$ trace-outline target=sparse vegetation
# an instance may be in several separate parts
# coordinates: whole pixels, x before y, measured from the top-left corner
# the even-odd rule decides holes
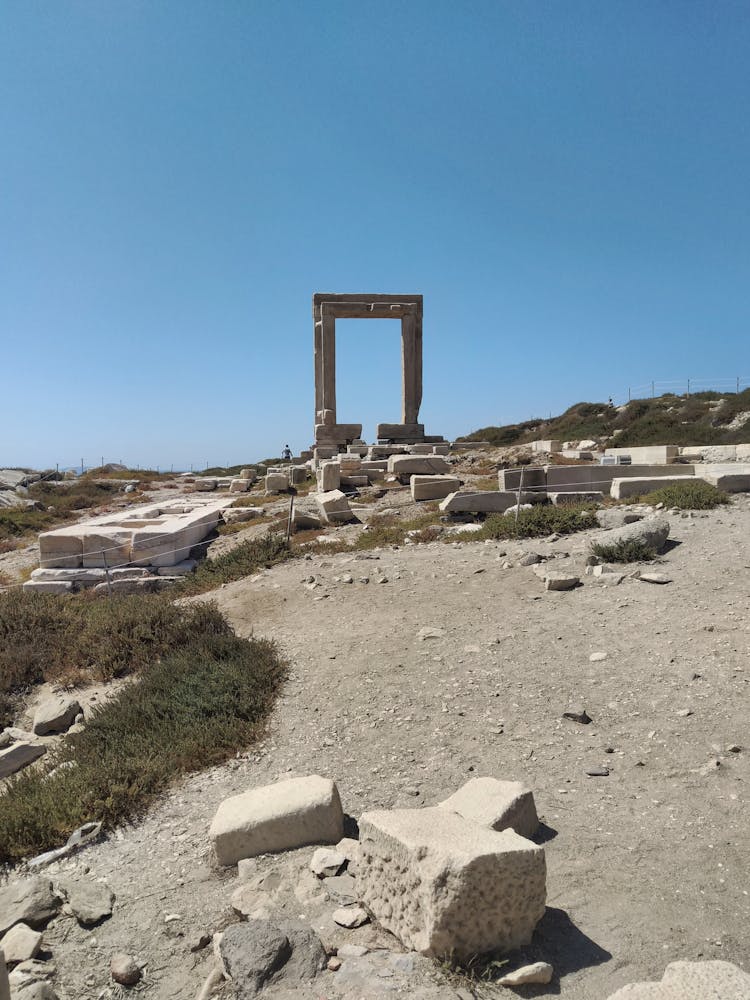
[[[86,593],[73,597],[33,593],[16,588],[0,594],[0,726],[11,724],[15,698],[42,681],[73,683],[88,680],[106,681],[142,670],[168,654],[190,646],[200,637],[229,634],[229,627],[212,604],[177,606],[161,595],[125,595],[108,599],[95,597]]]
[[[658,397],[633,400],[620,408],[604,403],[577,403],[559,416],[545,420],[541,418],[499,427],[484,427],[466,436],[462,440],[486,440],[498,448],[523,444],[536,439],[580,440],[590,438],[612,438],[617,430],[616,444],[623,447],[658,444],[694,445],[711,444],[730,444],[747,440],[750,429],[750,423],[732,430],[728,426],[739,413],[750,412],[750,388],[742,392],[723,395],[714,391],[685,395],[666,394]]]
[[[246,540],[228,552],[211,560],[207,559],[201,562],[194,573],[186,577],[170,592],[174,595],[181,596],[203,593],[221,585],[250,575],[265,567],[269,567],[290,557],[290,550],[283,534],[269,531],[262,537]]]
[[[481,532],[471,536],[475,539],[517,539],[546,536],[554,533],[561,534],[568,534],[596,527],[598,522],[590,506],[572,504],[559,507],[546,504],[538,504],[529,509],[519,510],[517,522],[514,514],[499,514],[489,516],[485,521]]]
[[[643,541],[635,539],[620,540],[613,543],[595,542],[590,545],[592,554],[605,562],[627,563],[649,561],[653,560],[656,556],[656,550]]]
[[[644,503],[654,505],[661,503],[666,507],[684,510],[703,510],[712,509],[730,502],[729,496],[711,484],[697,478],[695,481],[671,485],[640,497],[628,498],[628,503]]]
[[[175,776],[220,762],[254,740],[271,706],[284,674],[284,666],[271,642],[238,639],[216,610],[202,611],[202,621],[210,625],[160,662],[153,662],[138,681],[131,683],[91,715],[83,731],[64,740],[46,759],[42,768],[31,768],[10,781],[0,809],[0,862],[9,862],[62,844],[73,829],[87,821],[103,821],[108,827],[138,814]],[[100,635],[102,648],[108,643],[105,632]],[[116,602],[100,602],[111,607]]]

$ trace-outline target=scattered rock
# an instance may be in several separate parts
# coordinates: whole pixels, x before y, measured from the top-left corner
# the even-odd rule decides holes
[[[14,925],[0,940],[0,949],[4,954],[6,963],[10,964],[29,960],[35,958],[41,948],[43,933],[31,929],[27,924],[21,922]]]
[[[601,662],[607,659],[608,653],[605,651],[597,651],[592,653],[589,657],[589,662]]]
[[[353,929],[363,925],[369,921],[369,917],[365,909],[359,906],[349,906],[340,908],[333,912],[332,918],[337,925],[350,929]]]
[[[326,956],[320,940],[308,927],[289,921],[250,920],[245,923],[232,925],[223,932],[219,944],[221,958],[233,983],[239,1000],[254,997],[266,984],[280,982],[291,988],[302,982],[310,981],[325,967]]]
[[[545,591],[564,591],[573,589],[580,584],[580,577],[560,571],[549,571],[544,574]]]
[[[664,585],[672,582],[672,578],[664,574],[656,572],[645,572],[647,573],[640,572],[635,578],[643,582]]]
[[[338,956],[333,956],[328,959],[327,966],[326,966],[329,971],[335,972],[341,969],[342,961]]]
[[[32,729],[35,735],[46,735],[52,733],[61,733],[68,730],[82,710],[78,701],[72,697],[61,695],[55,695],[44,700],[38,707],[35,713]]]
[[[660,983],[635,983],[624,987],[610,996],[609,1000],[674,1000],[707,1000],[712,997],[728,1000],[746,1000],[750,995],[750,975],[732,963],[717,960],[701,962],[678,961],[668,964]]]
[[[349,874],[344,874],[327,878],[324,883],[324,888],[330,897],[343,905],[359,902],[357,885],[356,880]]]
[[[82,927],[92,927],[111,916],[115,895],[105,883],[96,883],[80,882],[63,887],[68,899],[68,907]]]
[[[542,558],[538,554],[531,552],[527,552],[522,555],[518,561],[518,565],[525,567],[535,565],[542,562]]]
[[[563,717],[582,724],[588,724],[592,721],[583,704],[579,703],[574,703],[569,706],[567,710],[563,712]]]
[[[421,629],[420,629],[417,635],[418,639],[422,641],[434,638],[442,638],[445,634],[445,630],[438,628],[432,628],[426,627]]]
[[[686,709],[681,709],[676,712],[676,715],[680,717],[690,717],[693,713],[692,709],[688,708],[684,708]]]
[[[515,986],[527,984],[550,984],[553,974],[553,967],[549,964],[545,962],[537,962],[532,964],[524,966],[504,976],[498,980],[498,985],[505,986]]]
[[[310,864],[310,868],[313,873],[319,877],[323,878],[337,875],[345,865],[347,861],[346,857],[334,849],[320,848],[315,851],[312,857]]]
[[[609,776],[610,772],[609,768],[605,766],[593,766],[586,769],[585,772],[587,776],[596,777],[600,777]]]
[[[47,747],[40,743],[22,741],[13,743],[0,751],[0,779],[6,778],[32,763],[47,752]]]
[[[58,913],[62,902],[61,897],[54,891],[50,881],[40,876],[34,876],[23,880],[10,883],[0,889],[0,934],[3,934],[17,923],[24,923],[33,928],[43,926]]]
[[[620,542],[636,542],[641,543],[659,552],[663,549],[669,535],[670,527],[669,521],[665,517],[654,516],[632,523],[626,524],[622,527],[607,531],[594,537],[592,542],[610,545]]]
[[[117,953],[111,958],[110,969],[111,977],[116,982],[122,985],[131,986],[136,984],[141,979],[141,972],[140,968],[133,957],[124,953]]]

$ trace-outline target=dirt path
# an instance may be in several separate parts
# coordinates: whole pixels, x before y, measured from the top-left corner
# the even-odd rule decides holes
[[[192,778],[171,793],[145,820],[53,869],[73,879],[105,878],[119,897],[113,918],[93,933],[59,921],[47,937],[59,969],[60,997],[104,997],[111,951],[132,951],[150,962],[145,981],[147,996],[193,998],[209,967],[206,952],[190,953],[189,942],[220,924],[235,877],[213,872],[207,863],[207,829],[218,802],[225,796],[294,773],[321,773],[337,780],[346,812],[355,818],[371,808],[435,804],[477,774],[524,780],[533,788],[545,829],[549,910],[528,954],[551,961],[557,973],[553,986],[525,994],[557,993],[568,1000],[602,1000],[625,982],[660,978],[665,964],[676,959],[723,958],[750,968],[750,898],[745,865],[750,845],[748,708],[750,700],[750,501],[743,496],[727,509],[693,517],[671,516],[674,545],[661,567],[674,581],[662,587],[629,579],[613,588],[589,578],[574,592],[545,592],[533,569],[516,566],[517,544],[438,542],[355,557],[349,554],[290,562],[211,594],[241,634],[273,637],[292,665],[290,678],[263,743],[244,758]],[[582,568],[587,539],[581,536],[522,546]],[[454,987],[430,981],[418,968],[406,992],[439,998],[457,996]],[[584,703],[593,721],[588,727],[561,718],[571,699]],[[298,852],[285,863],[303,869],[310,852]],[[607,765],[609,777],[587,777],[586,768]],[[419,638],[424,627],[438,631],[436,637]]]

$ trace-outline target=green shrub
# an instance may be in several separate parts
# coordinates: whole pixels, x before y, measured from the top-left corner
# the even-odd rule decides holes
[[[496,514],[487,518],[481,531],[471,537],[475,539],[516,539],[547,536],[554,533],[567,534],[596,527],[598,523],[591,508],[580,504],[572,504],[559,507],[545,504],[538,504],[529,509],[519,510],[517,523],[514,514]]]
[[[656,556],[656,550],[644,542],[636,539],[622,540],[612,543],[591,543],[591,553],[606,562],[612,562],[627,563],[653,560]]]
[[[74,829],[86,821],[103,821],[108,827],[140,813],[153,797],[179,775],[220,762],[253,741],[271,708],[285,669],[274,646],[270,642],[239,639],[224,626],[193,639],[187,647],[154,664],[100,708],[94,710],[81,733],[68,737],[46,757],[42,767],[29,769],[9,781],[6,793],[0,799],[0,862],[11,861],[61,845]]]
[[[730,502],[730,498],[714,486],[701,479],[697,479],[693,482],[687,482],[664,487],[637,499],[637,502],[652,504],[663,503],[666,507],[684,510],[697,510],[712,509]]]

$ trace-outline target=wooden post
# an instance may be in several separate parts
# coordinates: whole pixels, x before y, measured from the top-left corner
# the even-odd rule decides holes
[[[524,472],[524,467],[522,466],[519,480],[519,484],[517,496],[517,500],[514,523],[517,527],[520,510],[521,498],[523,484]]]

